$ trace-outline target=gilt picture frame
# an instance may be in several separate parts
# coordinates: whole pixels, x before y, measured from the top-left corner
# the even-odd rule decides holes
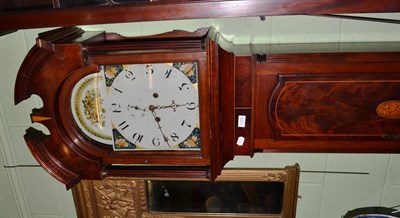
[[[284,168],[242,169],[224,169],[221,175],[217,177],[216,182],[209,182],[205,180],[193,179],[192,180],[174,179],[161,180],[156,178],[140,178],[112,177],[101,180],[83,180],[72,189],[77,215],[80,218],[90,218],[94,217],[109,218],[123,217],[132,218],[187,218],[210,217],[238,217],[295,218],[296,210],[300,168],[297,164],[292,166],[288,166]],[[282,187],[280,191],[274,191],[275,195],[274,198],[278,203],[277,209],[270,213],[264,210],[264,212],[259,208],[255,211],[239,212],[234,208],[232,212],[226,211],[180,211],[171,210],[164,206],[160,206],[161,210],[152,209],[151,203],[154,197],[149,190],[153,188],[148,184],[159,185],[164,197],[170,194],[164,185],[169,183],[181,184],[181,182],[187,183],[185,187],[190,186],[190,191],[183,191],[186,197],[191,196],[190,192],[196,193],[194,190],[204,190],[204,184],[217,185],[230,187],[254,184],[261,185],[262,189],[269,190],[268,187]],[[194,199],[201,199],[202,194],[197,193]],[[234,191],[236,197],[241,191],[239,190]],[[230,193],[228,189],[224,189],[224,193]],[[252,195],[247,193],[246,198]],[[200,188],[201,183],[204,182],[203,186]],[[222,202],[228,202],[226,199]],[[170,192],[172,188],[168,188]]]

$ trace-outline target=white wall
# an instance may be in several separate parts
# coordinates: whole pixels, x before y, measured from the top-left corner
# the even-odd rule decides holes
[[[29,115],[32,108],[41,106],[40,98],[31,98],[17,106],[13,105],[13,90],[18,69],[29,49],[35,42],[35,36],[44,29],[22,30],[0,38],[0,148],[1,152],[0,159],[0,217],[10,218],[15,217],[34,217],[41,218],[76,217],[71,193],[64,187],[40,168],[4,168],[3,165],[11,166],[18,165],[37,165],[36,161],[32,157],[23,139],[24,131],[31,125]],[[365,172],[370,175],[302,173],[300,184],[297,217],[308,218],[315,218],[319,217],[328,218],[339,217],[351,209],[358,207],[379,205],[390,207],[400,204],[400,154],[300,154],[290,153],[288,154],[257,154],[254,158],[238,157],[227,166],[234,167],[281,167],[299,162],[302,170]],[[86,30],[104,30],[121,33],[127,35],[148,35],[176,29],[195,30],[201,27],[214,26],[228,38],[236,44],[259,43],[329,42],[362,41],[400,41],[400,25],[376,23],[307,16],[278,16],[276,17],[267,17],[266,21],[262,21],[258,18],[213,19],[182,21],[150,22],[126,24],[83,26]],[[370,16],[400,19],[400,13],[395,14],[371,14]]]

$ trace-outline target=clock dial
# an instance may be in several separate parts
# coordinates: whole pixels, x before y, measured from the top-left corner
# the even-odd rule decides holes
[[[197,85],[197,63],[178,63],[170,64],[158,63],[156,64],[140,64],[107,66],[103,66],[102,70],[106,76],[106,81],[108,92],[107,100],[104,101],[111,121],[113,130],[114,150],[136,150],[140,149],[155,150],[167,150],[192,149],[199,150],[200,144],[199,103]]]

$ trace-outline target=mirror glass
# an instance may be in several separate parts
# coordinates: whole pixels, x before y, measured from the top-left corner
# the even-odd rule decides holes
[[[185,212],[208,213],[244,213],[267,214],[281,214],[283,205],[284,182],[216,182],[212,183],[208,182],[168,181],[147,181],[147,202],[149,211],[156,212]]]

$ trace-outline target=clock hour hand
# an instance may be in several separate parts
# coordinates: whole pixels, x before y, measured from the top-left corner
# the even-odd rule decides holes
[[[144,117],[146,113],[147,109],[146,108],[142,108],[138,106],[134,105],[129,105],[131,104],[127,105],[127,109],[129,110],[132,109],[137,111],[141,111],[142,112],[141,116]]]
[[[134,108],[132,109],[139,110],[145,112],[146,112],[147,109],[146,108],[142,108],[138,106],[133,105],[129,105],[126,107],[130,108]]]
[[[153,116],[155,121],[156,121],[158,128],[160,131],[162,135],[165,142],[167,143],[168,147],[170,147],[169,140],[169,139],[164,133],[160,124],[161,118],[157,116],[156,111],[155,113],[156,107],[157,106],[151,105],[150,104],[149,109],[151,112]]]

